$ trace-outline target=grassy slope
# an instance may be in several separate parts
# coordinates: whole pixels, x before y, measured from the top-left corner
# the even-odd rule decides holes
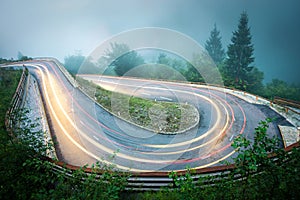
[[[199,114],[196,108],[189,104],[183,104],[172,102],[155,101],[126,95],[118,93],[113,93],[98,86],[89,81],[77,77],[78,82],[86,93],[90,96],[95,98],[99,104],[114,114],[126,120],[143,127],[157,132],[170,133],[179,132],[194,126],[198,121]]]

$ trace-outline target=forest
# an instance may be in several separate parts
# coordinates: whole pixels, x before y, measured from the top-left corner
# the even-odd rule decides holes
[[[264,72],[254,65],[255,61],[254,52],[254,46],[251,41],[252,37],[248,23],[248,14],[245,12],[241,14],[237,29],[232,34],[231,42],[227,47],[227,51],[223,48],[220,33],[215,23],[213,30],[210,32],[210,36],[205,43],[205,47],[206,53],[210,55],[216,66],[216,69],[221,75],[224,86],[237,89],[258,95],[272,100],[276,97],[293,100],[300,101],[300,83],[290,83],[286,81],[275,78],[270,81],[265,83],[264,78]],[[84,56],[79,53],[65,57],[64,64],[71,74],[75,74],[79,73],[84,74],[103,74],[117,76],[126,76],[133,69],[138,66],[150,64],[146,58],[137,51],[131,50],[127,44],[112,43],[111,48],[106,50],[106,55],[99,59],[97,63],[91,62],[90,58]],[[153,50],[157,58],[154,62],[157,66],[154,70],[147,69],[147,66],[143,68],[147,71],[141,71],[129,75],[143,78],[177,80],[179,75],[174,75],[158,65],[165,65],[179,73],[184,77],[186,81],[206,84],[207,82],[196,68],[189,62],[178,56],[177,57],[168,52]],[[204,62],[200,54],[194,58],[194,63]]]

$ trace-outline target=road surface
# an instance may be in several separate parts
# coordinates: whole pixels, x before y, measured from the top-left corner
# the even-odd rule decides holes
[[[280,136],[277,124],[288,124],[284,118],[266,106],[251,104],[237,97],[222,91],[209,89],[205,86],[197,86],[189,84],[128,78],[108,77],[104,76],[98,77],[91,75],[84,75],[83,78],[90,80],[103,87],[114,91],[155,100],[174,101],[193,104],[198,110],[200,114],[200,122],[198,126],[184,133],[175,135],[166,135],[154,133],[124,121],[106,111],[83,93],[78,87],[74,87],[57,65],[53,62],[48,60],[38,60],[24,63],[30,72],[34,75],[39,84],[51,130],[57,141],[57,153],[60,160],[73,165],[90,165],[98,161],[102,163],[113,164],[117,169],[136,171],[159,171],[182,170],[188,166],[192,168],[201,168],[216,165],[220,165],[220,161],[227,160],[231,161],[235,153],[231,145],[233,139],[239,135],[243,135],[253,140],[253,133],[259,122],[267,117],[274,117],[278,118],[269,126],[268,132],[270,136]],[[119,100],[116,94],[112,99],[112,105],[121,104],[126,108],[128,102]]]

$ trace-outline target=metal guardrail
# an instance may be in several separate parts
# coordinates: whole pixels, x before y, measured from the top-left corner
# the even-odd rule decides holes
[[[26,70],[24,66],[21,77],[15,92],[12,99],[9,110],[6,113],[5,120],[5,124],[6,128],[9,133],[12,133],[12,123],[14,119],[14,111],[20,107],[23,101],[23,98],[25,89],[26,79],[27,79]]]
[[[129,172],[130,176],[127,178],[127,182],[125,190],[132,191],[158,191],[165,188],[172,189],[176,188],[176,186],[173,179],[169,177],[169,172],[158,172],[145,172],[139,173],[133,172]],[[204,179],[204,182],[202,182],[202,185],[212,185],[228,180],[230,172],[235,169],[235,164],[225,165],[198,169],[193,172],[192,173],[186,170],[181,171],[177,172],[178,179],[182,179],[181,175],[184,176],[187,172],[191,174],[191,178],[193,183],[197,186],[199,182],[197,181],[203,177],[209,176],[209,179]],[[43,158],[52,163],[54,172],[61,173],[65,173],[66,176],[71,177],[74,171],[80,169],[80,167],[64,163],[59,161],[55,161],[49,158]],[[297,142],[284,149],[289,153],[292,153],[292,148],[299,148],[299,142]],[[83,170],[88,174],[92,174],[92,168],[87,168]],[[99,171],[101,172],[97,173],[96,179],[100,179],[103,172]],[[240,180],[242,177],[238,175],[234,176],[234,180]],[[273,157],[273,161],[276,162],[276,155],[269,155]]]
[[[280,97],[274,97],[274,101],[275,103],[283,106],[287,111],[289,110],[299,115],[300,115],[300,112],[295,110],[291,108],[292,107],[300,109],[300,102],[292,100],[285,99]],[[290,107],[286,107],[289,106],[290,106]]]

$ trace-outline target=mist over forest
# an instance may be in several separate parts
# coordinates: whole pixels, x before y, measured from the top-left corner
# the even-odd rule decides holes
[[[274,78],[270,81],[265,81],[265,75],[269,71],[263,71],[255,65],[255,48],[252,42],[253,37],[249,25],[249,18],[246,11],[241,13],[237,28],[232,33],[231,42],[223,48],[221,32],[215,23],[209,37],[205,43],[205,52],[210,58],[204,57],[200,55],[195,55],[191,63],[180,56],[166,50],[144,48],[146,49],[131,50],[127,44],[114,43],[110,43],[110,48],[105,50],[105,54],[98,61],[93,62],[91,57],[82,56],[80,52],[76,52],[78,54],[66,56],[64,60],[65,65],[71,74],[99,74],[115,76],[127,76],[151,79],[179,81],[186,81],[205,84],[220,84],[222,81],[222,85],[259,95],[272,100],[277,97],[300,101],[300,83],[292,83],[278,78]],[[211,68],[205,64],[208,60],[212,60],[216,68]],[[220,72],[221,80],[217,79]],[[205,71],[205,74],[200,73]]]
[[[86,1],[76,0],[71,2],[56,0],[49,2],[31,0],[27,1],[3,0],[0,7],[0,21],[4,29],[0,33],[0,57],[7,59],[16,58],[18,51],[31,57],[48,56],[58,58],[62,63],[65,56],[72,55],[79,50],[85,57],[104,41],[119,33],[137,28],[150,27],[160,27],[174,30],[185,34],[204,46],[215,23],[220,33],[222,45],[226,52],[231,40],[232,32],[236,29],[240,13],[244,11],[248,13],[255,59],[254,64],[259,70],[264,72],[264,83],[270,82],[275,78],[283,80],[289,83],[299,84],[300,64],[299,56],[300,48],[300,23],[299,19],[300,1],[296,0],[283,1],[263,0],[230,0],[226,1],[210,0],[191,0],[187,1],[177,0],[167,0],[159,2],[140,0],[116,1]]]

